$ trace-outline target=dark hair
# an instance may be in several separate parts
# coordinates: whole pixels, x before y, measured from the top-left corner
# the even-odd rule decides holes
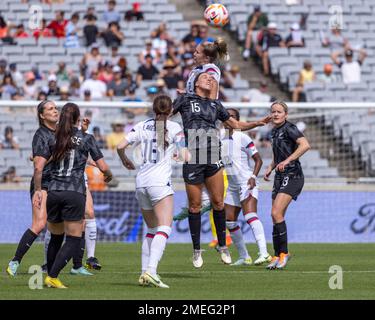
[[[170,97],[166,95],[160,95],[155,98],[155,99],[153,103],[153,110],[156,116],[155,117],[155,126],[157,121],[163,121],[163,130],[158,130],[158,128],[156,125],[156,140],[159,148],[161,145],[160,141],[163,141],[163,146],[165,150],[169,147],[169,143],[167,139],[167,133],[168,131],[166,126],[167,122],[167,120],[171,112],[172,108],[172,101]]]
[[[3,17],[1,15],[0,18],[0,28],[4,28],[8,25],[7,24]]]
[[[52,154],[52,159],[57,162],[62,160],[65,156],[68,151],[73,147],[72,137],[74,132],[74,127],[78,120],[80,116],[80,111],[78,106],[74,103],[68,102],[63,107],[61,111],[58,127],[56,131],[56,143],[55,148]]]
[[[44,113],[45,108],[48,103],[53,103],[53,101],[49,100],[44,100],[40,102],[37,107],[37,111],[39,126],[45,125],[44,124],[43,119],[39,116]],[[41,91],[39,94],[42,93]]]
[[[76,12],[72,14],[71,19],[75,19],[73,18],[79,19],[79,17],[80,17],[78,12]]]
[[[5,126],[4,133],[5,137],[8,133],[13,133],[13,128],[11,126],[7,126],[6,128]]]
[[[238,109],[232,108],[228,108],[225,110],[229,111],[233,111],[235,114],[235,118],[238,122],[240,119],[240,114]]]
[[[15,88],[16,87],[15,82],[14,84],[13,78],[11,74],[12,73],[6,72],[3,79],[2,85],[5,85],[6,84],[5,80],[7,79],[5,78],[10,78],[11,80],[11,86],[12,84]]]
[[[227,44],[226,43],[223,38],[218,37],[213,43],[211,42],[204,42],[202,45],[203,49],[203,53],[209,58],[210,63],[212,63],[216,61],[217,60],[221,60],[225,58],[228,54]]]

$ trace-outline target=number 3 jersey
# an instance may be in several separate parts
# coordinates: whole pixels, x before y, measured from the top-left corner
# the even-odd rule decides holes
[[[243,133],[238,131],[234,131],[231,137],[225,136],[227,137],[222,136],[222,160],[224,164],[228,179],[229,185],[239,185],[246,184],[253,173],[252,164],[251,166],[252,157],[258,152],[252,139],[247,135]]]
[[[140,145],[141,149],[142,157],[143,162],[136,176],[136,188],[140,188],[158,186],[166,186],[171,184],[172,166],[172,158],[174,153],[179,145],[184,143],[184,137],[181,126],[175,122],[167,120],[166,125],[167,133],[166,135],[169,145],[164,151],[162,142],[158,144],[156,132],[156,121],[153,119],[149,119],[139,123],[127,134],[126,139],[130,144],[135,146]],[[161,120],[160,124],[161,128],[159,129],[163,130],[163,123]]]
[[[60,162],[52,162],[52,178],[48,190],[50,191],[54,190],[63,191],[73,191],[85,194],[86,190],[84,175],[87,160],[89,155],[90,155],[94,162],[104,157],[98,146],[95,139],[91,134],[87,134],[76,128],[74,128],[74,133],[72,137],[73,147]],[[45,158],[48,159],[52,156],[54,146],[50,146],[47,153],[45,154]]]

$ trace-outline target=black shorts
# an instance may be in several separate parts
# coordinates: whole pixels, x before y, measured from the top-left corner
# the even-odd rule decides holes
[[[59,223],[65,221],[81,221],[84,217],[85,211],[86,197],[84,194],[72,191],[54,191],[48,191],[47,204],[47,221],[53,223]]]
[[[221,160],[216,164],[183,164],[183,176],[185,183],[195,185],[204,183],[205,179],[214,175],[223,167],[223,164]]]
[[[276,175],[274,181],[274,183],[272,193],[272,199],[274,200],[276,197],[278,193],[283,193],[287,194],[291,196],[293,200],[296,200],[303,188],[304,184],[304,176],[302,175]]]

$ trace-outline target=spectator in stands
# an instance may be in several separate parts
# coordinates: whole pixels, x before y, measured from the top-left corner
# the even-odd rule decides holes
[[[50,96],[59,96],[60,94],[60,89],[57,84],[57,78],[55,74],[50,74],[48,77],[48,88],[47,95]]]
[[[16,168],[13,166],[12,166],[8,168],[8,170],[3,173],[2,178],[2,182],[5,183],[16,183],[21,182],[21,177],[17,176],[16,172]]]
[[[52,20],[47,27],[48,28],[52,30],[54,36],[58,38],[64,38],[65,36],[65,28],[68,23],[68,20],[64,19],[64,15],[65,15],[64,11],[56,11],[55,16],[55,20]]]
[[[37,39],[38,39],[41,37],[52,37],[53,35],[50,29],[47,28],[47,21],[46,19],[42,19],[41,22],[41,27],[33,32],[33,36]]]
[[[183,44],[188,44],[186,43],[194,42],[195,44],[195,40],[199,35],[199,25],[196,24],[196,21],[192,21],[190,29],[190,31],[187,35],[186,34],[182,40]]]
[[[69,90],[68,86],[62,86],[59,91],[60,95],[60,101],[68,101],[69,99]]]
[[[33,73],[35,77],[35,80],[43,80],[43,76],[39,71],[39,69],[37,65],[33,65],[35,66],[32,66],[31,70]]]
[[[111,24],[109,23],[114,22],[119,23],[121,19],[120,13],[116,11],[115,6],[116,8],[116,1],[114,0],[109,0],[108,3],[108,10],[103,13],[103,19],[107,24]]]
[[[46,93],[42,90],[38,93],[37,97],[37,101],[42,101],[47,100],[48,97]]]
[[[118,65],[119,60],[121,57],[118,52],[118,46],[114,45],[112,46],[111,47],[111,53],[109,59],[109,61],[113,66]]]
[[[88,47],[97,42],[97,37],[99,34],[99,30],[97,26],[96,25],[96,17],[93,15],[87,15],[86,22],[86,23],[83,29],[83,32],[85,39],[86,46]]]
[[[149,102],[153,102],[154,100],[159,94],[158,88],[154,85],[153,85],[146,88],[147,100]],[[148,110],[147,111],[148,113]]]
[[[0,14],[0,40],[1,38],[4,42],[3,38],[4,39],[9,36],[9,29],[7,24],[4,18]]]
[[[293,89],[292,100],[293,102],[297,102],[300,101],[300,94],[303,92],[304,88],[304,84],[307,83],[312,82],[316,80],[316,75],[314,70],[313,70],[311,62],[309,60],[305,60],[303,65],[303,69],[300,71],[296,86],[294,90]],[[302,99],[305,100],[307,99]]]
[[[7,126],[4,130],[4,135],[2,136],[0,136],[0,149],[10,149],[19,150],[19,144],[18,137],[14,136],[13,128],[11,126]]]
[[[12,95],[18,92],[18,89],[14,82],[10,73],[6,73],[3,79],[3,81],[0,87],[0,95],[3,100],[10,100]]]
[[[80,65],[82,70],[85,77],[86,79],[91,74],[93,70],[97,70],[99,66],[99,63],[103,62],[103,59],[99,51],[99,46],[97,43],[93,43],[91,47],[91,48],[90,52],[85,54],[82,60]]]
[[[23,77],[21,73],[17,70],[17,66],[16,63],[10,63],[9,68],[10,73],[13,80],[17,85],[23,81]]]
[[[157,89],[158,93],[158,95],[168,95],[168,92],[166,90],[166,84],[164,80],[160,78],[156,81],[155,85]]]
[[[263,71],[265,76],[269,76],[269,62],[268,49],[271,47],[285,47],[285,44],[281,36],[277,32],[277,23],[270,22],[267,26],[267,30],[263,31],[259,39],[257,44],[256,49],[258,55],[262,60]]]
[[[84,90],[83,95],[84,95],[83,100],[83,101],[87,102],[91,102],[92,100],[91,95],[91,91],[89,90]]]
[[[268,18],[267,14],[261,11],[261,7],[259,5],[255,5],[253,13],[248,17],[247,23],[248,29],[246,34],[245,47],[243,53],[243,57],[245,60],[249,59],[251,46],[252,46],[253,38],[256,38],[257,32],[253,32],[255,31],[262,30],[262,29],[267,27],[268,23]]]
[[[69,87],[69,95],[75,98],[80,97],[80,82],[78,77],[76,76],[72,76],[70,80]]]
[[[128,74],[129,74],[129,70],[127,65],[127,61],[125,57],[120,57],[120,58],[117,64],[121,69],[121,77],[123,78],[127,78]]]
[[[136,82],[139,87],[142,81],[143,80],[154,80],[159,73],[159,71],[153,64],[153,59],[151,55],[147,55],[145,58],[145,63],[143,64],[138,68]]]
[[[182,55],[183,62],[182,65],[182,75],[181,73],[184,82],[186,82],[188,80],[190,72],[191,72],[194,66],[194,64],[193,53],[189,52],[187,52]]]
[[[268,86],[267,81],[263,80],[261,80],[259,84],[259,88],[258,89],[254,88],[250,89],[248,95],[249,102],[269,102],[272,100],[272,96],[268,93]]]
[[[331,34],[326,36],[322,33],[321,34],[321,38],[322,46],[324,47],[328,47],[332,50],[343,50],[350,49],[350,45],[348,39],[342,35],[340,27],[335,27],[337,28],[331,28]]]
[[[5,75],[6,75],[6,73],[7,61],[4,59],[0,59],[0,83],[2,83]]]
[[[343,53],[339,51],[337,52],[333,52],[331,56],[333,61],[341,70],[343,82],[346,84],[353,83],[361,83],[361,67],[367,55],[366,51],[362,49],[357,51],[359,51],[359,55],[357,60],[353,60],[354,51],[350,49],[344,51],[345,58],[345,62],[342,62],[338,57]]]
[[[129,22],[130,21],[143,21],[144,19],[143,13],[140,8],[140,3],[138,2],[134,2],[132,5],[132,9],[127,11],[126,11],[124,19]]]
[[[106,85],[112,81],[113,79],[113,68],[112,64],[108,61],[107,61],[103,64],[99,64],[98,75],[98,80],[103,81]]]
[[[159,59],[163,61],[164,60],[168,50],[168,40],[167,42],[168,36],[166,31],[159,31],[156,35],[154,39],[152,41],[152,47],[156,52]]]
[[[86,90],[90,91],[91,97],[93,99],[101,99],[106,96],[106,84],[98,79],[98,71],[94,69],[91,73],[91,78],[84,81],[80,89],[82,98],[84,97],[84,93]]]
[[[137,88],[135,84],[132,84],[127,88],[125,92],[126,92],[126,96],[124,100],[122,101],[127,102],[142,102],[143,100],[137,96],[136,95],[136,88]]]
[[[72,72],[67,70],[65,62],[62,61],[58,63],[58,68],[56,72],[56,76],[58,81],[69,81],[70,77],[70,76],[72,73]]]
[[[126,90],[128,86],[128,82],[125,80],[121,78],[121,69],[118,65],[114,66],[113,71],[114,76],[112,81],[108,84],[107,90],[107,94],[109,97],[118,96],[124,96]]]
[[[125,134],[127,134],[134,128],[135,124],[135,115],[132,113],[128,113],[127,116],[127,122],[124,129]]]
[[[105,149],[106,147],[106,142],[105,137],[101,134],[100,129],[98,126],[94,126],[96,127],[93,127],[93,135],[100,149]]]
[[[323,71],[324,73],[320,75],[317,76],[318,81],[325,83],[323,84],[328,84],[333,83],[338,81],[337,77],[336,76],[333,72],[333,65],[331,64],[325,64],[324,67]]]
[[[33,72],[31,71],[30,71],[25,74],[25,83],[23,87],[23,93],[25,98],[31,100],[36,98],[38,93],[38,89],[36,84],[35,81],[35,76]]]
[[[25,31],[24,26],[23,24],[19,24],[18,26],[17,24],[16,30],[13,36],[15,38],[25,38],[29,37],[29,34]]]
[[[86,13],[83,18],[86,20],[92,20],[96,21],[97,20],[97,16],[95,11],[95,7],[93,6],[89,6],[87,9]]]
[[[101,35],[107,47],[116,46],[121,46],[122,41],[126,38],[122,32],[121,32],[120,28],[119,23],[115,22],[111,22],[108,26],[108,27]]]
[[[66,26],[65,32],[66,34],[66,39],[64,45],[67,48],[79,48],[80,46],[78,35],[79,29],[78,25],[79,21],[79,13],[74,13],[71,17],[71,19]]]
[[[151,39],[147,39],[145,42],[145,49],[141,51],[141,52],[139,55],[139,62],[142,64],[146,63],[145,62],[145,58],[147,55],[151,55],[153,59],[154,62],[157,63],[159,62],[159,57],[157,52],[152,46],[152,41]]]
[[[168,89],[170,90],[174,90],[178,89],[183,90],[185,85],[183,81],[182,76],[176,72],[176,69],[177,65],[171,60],[167,60],[164,65],[163,67],[164,71],[162,73],[162,78],[165,82]]]
[[[108,134],[106,138],[107,146],[108,149],[114,150],[118,147],[117,146],[126,136],[124,132],[124,123],[118,120],[116,120],[112,122],[111,126],[113,131],[109,134]]]
[[[222,84],[224,88],[234,88],[235,84],[236,81],[241,80],[240,71],[239,73],[240,70],[238,65],[234,65],[230,67],[229,71],[224,70],[222,74],[221,83]]]
[[[209,42],[213,42],[216,40],[208,35],[208,27],[205,21],[203,25],[203,22],[199,27],[199,33],[197,38],[195,39],[196,45],[199,45],[200,43]]]
[[[290,33],[288,36],[285,41],[286,43],[286,47],[290,48],[291,47],[304,47],[305,45],[305,40],[303,36],[302,32],[300,29],[300,25],[297,23],[293,23],[290,28]]]

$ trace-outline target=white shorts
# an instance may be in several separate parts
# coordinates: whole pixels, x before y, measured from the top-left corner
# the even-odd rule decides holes
[[[251,190],[249,190],[249,186],[248,186],[247,182],[240,185],[233,185],[229,184],[227,189],[226,196],[224,203],[227,204],[238,207],[241,207],[241,202],[248,198],[250,195],[256,199],[258,199],[259,191],[259,183],[257,180],[256,186]]]
[[[150,187],[136,188],[136,199],[138,200],[140,207],[144,210],[152,210],[156,203],[168,196],[174,194],[174,192],[171,186],[152,186],[154,187]]]

